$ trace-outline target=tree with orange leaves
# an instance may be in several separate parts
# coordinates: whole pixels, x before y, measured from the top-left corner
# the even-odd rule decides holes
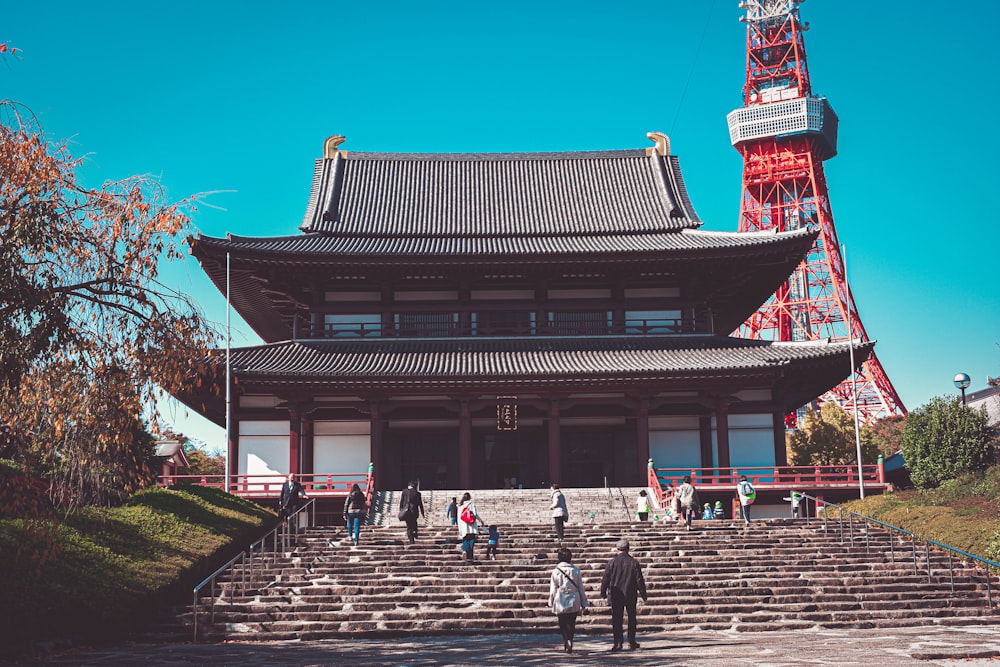
[[[0,431],[0,457],[10,458],[49,482],[49,495],[56,507],[117,503],[152,481],[148,427],[157,430],[156,399],[163,393],[199,385],[207,370],[209,347],[216,335],[192,299],[160,281],[160,262],[180,258],[194,200],[170,204],[156,181],[139,176],[89,189],[76,179],[80,159],[72,157],[65,144],[49,144],[29,111],[11,102],[0,102]]]

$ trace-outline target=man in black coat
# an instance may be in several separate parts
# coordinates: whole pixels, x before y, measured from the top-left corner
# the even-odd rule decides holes
[[[286,482],[282,484],[279,500],[279,505],[280,509],[279,516],[280,520],[284,520],[291,516],[298,509],[301,499],[307,498],[305,491],[301,484],[294,479],[294,475],[290,473],[287,477]]]
[[[637,561],[629,555],[629,541],[622,539],[616,545],[617,555],[608,562],[602,579],[601,596],[607,599],[611,607],[614,644],[612,651],[621,651],[623,646],[623,620],[624,612],[628,612],[628,632],[629,648],[633,650],[640,648],[636,639],[637,625],[637,600],[640,595],[645,603],[647,599],[647,593],[641,568]]]
[[[414,543],[418,535],[418,531],[417,520],[424,515],[424,508],[420,491],[417,488],[417,482],[411,481],[401,495],[400,500],[400,516],[406,523],[409,543]]]

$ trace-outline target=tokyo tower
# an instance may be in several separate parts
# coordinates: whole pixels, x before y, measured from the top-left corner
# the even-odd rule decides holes
[[[812,95],[803,36],[808,27],[799,20],[799,0],[744,0],[739,6],[746,10],[747,38],[746,81],[743,91],[743,106],[727,115],[731,141],[744,160],[739,231],[792,230],[805,226],[819,229],[817,240],[802,263],[769,300],[744,323],[736,335],[749,338],[785,341],[826,339],[869,341],[848,285],[829,200],[822,162],[836,154],[838,118],[826,99]],[[907,414],[903,404],[874,353],[852,379],[845,368],[846,379],[820,399],[820,403],[834,401],[850,413],[856,408],[860,419],[870,422],[889,416]]]

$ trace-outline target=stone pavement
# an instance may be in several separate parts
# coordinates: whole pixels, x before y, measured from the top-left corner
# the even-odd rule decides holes
[[[925,665],[1000,666],[1000,626],[937,626],[860,630],[820,629],[765,632],[731,632],[707,631],[690,634],[678,632],[642,634],[640,625],[641,650],[611,654],[609,636],[577,636],[574,656],[563,654],[558,634],[407,637],[306,642],[290,641],[266,643],[176,644],[161,645],[141,644],[73,650],[39,660],[5,664],[61,666],[128,666],[173,667],[181,665],[210,665],[214,667],[267,667],[333,665],[387,665],[410,666],[441,665],[615,665],[716,667],[720,666],[778,667],[788,665]]]

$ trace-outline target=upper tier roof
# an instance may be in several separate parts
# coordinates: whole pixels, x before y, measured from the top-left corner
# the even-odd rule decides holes
[[[301,227],[302,231],[341,235],[375,235],[381,237],[489,237],[588,236],[624,233],[631,234],[695,228],[701,225],[685,189],[676,157],[640,149],[592,152],[471,154],[393,154],[338,151],[317,161],[309,203]]]
[[[739,252],[750,254],[774,252],[791,252],[797,255],[796,263],[810,246],[815,236],[814,230],[804,228],[778,234],[775,230],[739,233],[696,230],[679,230],[638,234],[557,236],[545,235],[517,237],[445,236],[390,237],[302,234],[274,237],[247,237],[231,235],[224,239],[199,235],[193,242],[198,258],[223,257],[227,251],[236,253],[245,264],[293,264],[301,266],[331,261],[368,263],[383,260],[434,264],[468,261],[469,257],[488,258],[506,263],[516,261],[516,257],[549,261],[562,257],[572,261],[611,254],[630,260],[649,255],[667,253],[676,258],[705,256]]]
[[[816,229],[751,233],[704,231],[684,186],[677,158],[669,154],[666,137],[651,133],[656,148],[589,152],[501,154],[406,154],[360,153],[335,150],[342,137],[328,139],[325,158],[318,160],[302,233],[277,237],[199,236],[191,241],[192,251],[221,292],[231,285],[233,305],[265,341],[292,337],[294,316],[336,282],[388,284],[420,276],[472,285],[497,277],[552,284],[568,275],[639,284],[648,276],[665,275],[684,288],[684,299],[712,309],[717,332],[729,331],[739,325],[786,278],[812,245]]]

